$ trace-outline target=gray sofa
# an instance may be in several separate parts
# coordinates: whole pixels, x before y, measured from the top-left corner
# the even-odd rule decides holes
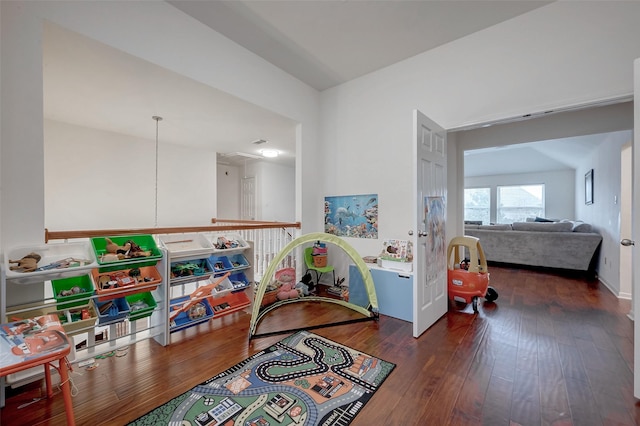
[[[583,271],[594,273],[597,262],[597,253],[602,240],[602,236],[593,231],[590,225],[582,222],[575,222],[564,220],[557,222],[515,222],[510,225],[465,225],[465,234],[479,238],[481,246],[488,261],[512,264]]]

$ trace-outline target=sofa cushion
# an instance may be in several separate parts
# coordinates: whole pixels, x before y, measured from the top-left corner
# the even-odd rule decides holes
[[[573,231],[576,232],[590,233],[594,231],[593,230],[591,224],[582,222],[574,222]]]
[[[512,229],[516,231],[528,231],[551,232],[572,232],[573,228],[573,224],[569,222],[514,222],[512,225]]]
[[[567,222],[572,224],[572,228],[573,232],[591,233],[593,230],[592,226],[590,224],[580,221],[574,221],[566,219],[564,219],[560,222]]]
[[[478,225],[476,229],[496,230],[503,231],[508,230],[512,230],[512,225],[510,224],[495,224],[493,225]]]

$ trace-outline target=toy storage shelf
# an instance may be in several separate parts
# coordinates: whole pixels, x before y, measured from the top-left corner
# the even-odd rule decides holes
[[[166,251],[161,249],[154,253],[154,258],[145,262],[139,259],[125,260],[112,265],[100,265],[90,250],[91,242],[55,243],[28,248],[10,249],[0,270],[0,320],[4,322],[28,318],[46,313],[58,314],[66,333],[73,342],[74,347],[68,358],[69,362],[75,363],[134,344],[139,341],[152,338],[164,346],[169,341],[166,329],[167,289],[166,271],[167,260]],[[147,263],[154,263],[153,269],[158,273],[148,283],[142,279],[134,286],[111,289],[105,300],[105,293],[98,293],[94,277],[104,273],[116,273],[138,268],[144,272]],[[57,259],[82,259],[86,262],[61,269],[45,268],[32,272],[10,271],[8,260],[23,255],[26,250],[44,253],[39,263],[48,266],[56,263]],[[18,386],[43,377],[42,367],[6,377],[5,385]],[[118,300],[119,313],[107,310],[100,312],[100,307],[112,300]],[[145,309],[134,312],[130,306],[142,300],[146,301]]]
[[[171,334],[249,308],[252,300],[251,287],[253,280],[253,269],[250,261],[253,257],[253,245],[234,234],[217,234],[197,233],[179,235],[159,236],[159,244],[167,249],[167,269],[165,273],[168,278],[167,294],[166,329],[170,339]],[[196,311],[189,311],[187,307],[190,298],[204,286],[219,282],[218,290],[207,291],[206,297],[191,305]],[[183,312],[176,314],[176,309],[184,308]],[[228,273],[228,277],[221,281],[219,280]]]

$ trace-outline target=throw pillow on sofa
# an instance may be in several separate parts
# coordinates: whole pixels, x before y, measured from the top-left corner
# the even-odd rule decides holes
[[[556,222],[556,220],[545,218],[539,217],[535,217],[534,222]]]
[[[573,228],[573,224],[569,222],[514,222],[512,225],[512,229],[515,231],[526,231],[549,232],[572,232]]]
[[[573,232],[589,233],[593,232],[593,230],[592,226],[588,223],[587,223],[580,221],[572,221],[567,219],[563,219],[562,222],[567,222],[572,224],[572,228]]]

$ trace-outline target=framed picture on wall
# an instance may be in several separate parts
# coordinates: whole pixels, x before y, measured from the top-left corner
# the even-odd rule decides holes
[[[324,207],[324,228],[326,233],[343,237],[364,238],[378,239],[378,194],[365,194],[363,195],[333,196],[325,196]]]
[[[585,174],[585,204],[589,205],[594,203],[593,202],[594,183],[593,181],[594,177],[594,173],[593,169],[592,169]]]

